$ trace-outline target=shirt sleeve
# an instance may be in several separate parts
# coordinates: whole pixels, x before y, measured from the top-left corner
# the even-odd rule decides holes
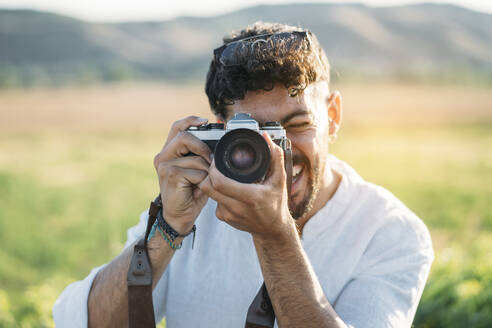
[[[105,264],[91,270],[90,274],[84,279],[73,283],[66,287],[55,302],[53,309],[53,318],[56,327],[65,327],[84,328],[88,326],[88,314],[87,303],[89,294],[93,281],[97,274],[107,264]],[[127,231],[127,240],[125,244],[125,248],[134,243],[145,231],[145,230],[148,217],[147,210],[140,215],[140,219],[138,224]]]
[[[410,219],[393,218],[390,223],[378,230],[369,244],[364,254],[353,278],[345,286],[335,302],[334,306],[335,310],[348,326],[355,328],[362,327],[366,328],[377,327],[410,327],[426,282],[434,256],[429,232],[423,223],[415,216]]]

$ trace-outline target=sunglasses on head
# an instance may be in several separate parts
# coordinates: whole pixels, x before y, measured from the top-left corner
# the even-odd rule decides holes
[[[311,51],[311,40],[309,31],[294,31],[292,32],[282,32],[256,35],[231,42],[214,49],[214,60],[224,66],[230,66],[241,65],[244,59],[249,57],[256,52],[260,52],[263,50],[275,49],[278,56],[284,55],[288,52],[302,50],[307,51]]]

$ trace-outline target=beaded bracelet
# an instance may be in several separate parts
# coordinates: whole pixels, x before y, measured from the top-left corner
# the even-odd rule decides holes
[[[158,229],[162,237],[166,242],[173,250],[177,250],[181,248],[182,246],[182,242],[178,243],[180,244],[175,244],[173,240],[172,242],[162,230],[160,226],[158,226]]]
[[[175,239],[179,237],[186,237],[192,233],[193,233],[193,242],[195,238],[196,227],[194,224],[192,228],[188,233],[184,234],[181,234],[174,229],[174,228],[167,223],[162,214],[162,209],[158,212],[156,221],[158,222],[158,225],[163,232],[165,232],[171,241],[174,242]]]
[[[158,230],[160,234],[164,240],[173,250],[177,250],[181,248],[182,246],[182,242],[178,244],[176,244],[167,237],[167,236],[162,230],[158,224],[157,220],[152,227],[148,237],[147,240],[148,241],[155,236],[155,232]]]
[[[195,237],[196,231],[196,227],[194,224],[191,230],[187,233],[183,235],[180,234],[175,230],[167,223],[163,217],[162,212],[160,208],[157,214],[157,218],[152,227],[147,240],[148,242],[155,234],[156,229],[158,230],[163,238],[170,247],[175,250],[182,248],[182,242],[179,244],[175,244],[174,241],[179,237],[186,237],[192,233],[193,235],[192,250],[194,247]]]

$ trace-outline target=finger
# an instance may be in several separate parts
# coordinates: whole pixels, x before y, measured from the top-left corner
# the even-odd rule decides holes
[[[221,192],[215,189],[210,179],[210,178],[209,174],[198,186],[200,190],[201,190],[209,197],[213,199],[218,203],[226,206],[229,208],[237,208],[241,205],[239,201],[221,193]]]
[[[202,192],[199,188],[195,188],[193,191],[193,195],[194,199],[201,200],[205,200],[209,197],[207,195]]]
[[[190,127],[191,126],[200,126],[208,122],[208,119],[199,117],[197,116],[189,116],[185,118],[177,121],[172,124],[166,143],[166,146],[179,132],[184,131]]]
[[[193,135],[187,132],[182,131],[164,148],[160,156],[159,160],[163,161],[182,157],[191,153],[201,157],[210,163],[212,154],[210,148],[202,141]]]
[[[201,170],[197,170],[184,168],[179,168],[182,172],[182,174],[183,178],[187,180],[190,184],[194,185],[198,185],[207,177],[207,173]]]
[[[263,186],[260,184],[256,184],[242,183],[224,176],[216,167],[214,160],[209,168],[209,179],[212,187],[217,191],[224,195],[235,199],[239,199],[247,203],[254,203],[255,198],[259,191],[263,189]]]
[[[285,184],[286,178],[286,174],[284,164],[284,158],[283,149],[272,141],[267,132],[263,132],[263,136],[269,146],[271,155],[271,159],[269,172],[264,183],[276,186],[281,186]]]
[[[209,162],[205,161],[201,156],[184,156],[186,157],[181,157],[168,161],[169,166],[170,165],[177,166],[182,168],[186,168],[200,170],[205,171],[208,175],[208,171],[210,166]]]
[[[232,210],[226,206],[222,204],[218,203],[217,205],[216,212],[216,217],[220,220],[232,226],[237,229],[247,231],[247,226],[243,224],[242,225],[243,221],[244,220],[238,219],[239,217],[236,212]]]
[[[176,166],[168,165],[168,163],[161,163],[158,169],[158,173],[160,177],[161,177],[169,183],[175,186],[180,186],[185,187],[189,185],[199,185],[207,176],[207,172],[200,170],[180,167]]]
[[[216,217],[220,220],[226,222],[228,222],[231,218],[232,216],[228,209],[224,206],[222,204],[218,203],[217,205],[216,212]]]
[[[215,190],[212,185],[209,176],[207,176],[198,186],[199,189],[209,197],[213,199],[218,203],[221,203],[229,201],[226,196]]]

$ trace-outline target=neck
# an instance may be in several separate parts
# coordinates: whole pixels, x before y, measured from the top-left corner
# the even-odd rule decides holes
[[[303,229],[305,225],[313,215],[319,211],[333,196],[338,188],[341,181],[342,177],[340,173],[328,167],[325,171],[324,179],[317,196],[312,209],[302,217],[297,220],[296,223],[300,235],[302,235]]]

